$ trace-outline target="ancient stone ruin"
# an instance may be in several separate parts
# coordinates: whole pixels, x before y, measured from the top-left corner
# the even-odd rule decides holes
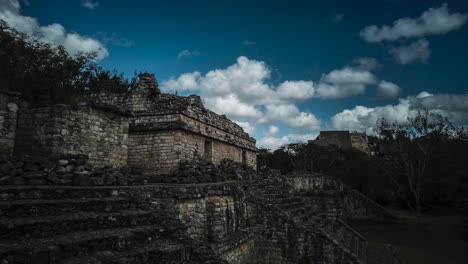
[[[364,133],[348,131],[320,131],[320,133],[315,140],[310,140],[309,142],[317,145],[324,146],[328,146],[333,145],[339,148],[344,149],[356,149],[368,153],[370,152],[370,147],[368,142],[368,138],[365,132]]]
[[[381,206],[335,179],[326,175],[301,172],[285,175],[273,170],[255,171],[256,159],[255,140],[230,120],[205,108],[199,96],[184,97],[160,92],[153,74],[143,74],[137,88],[125,94],[101,94],[80,105],[56,105],[44,107],[32,107],[21,100],[21,95],[0,91],[0,264],[103,263],[230,263],[234,264],[265,263],[397,263],[390,250],[375,249],[358,233],[346,223],[350,220],[396,221],[395,217]],[[378,250],[378,261],[373,257]]]

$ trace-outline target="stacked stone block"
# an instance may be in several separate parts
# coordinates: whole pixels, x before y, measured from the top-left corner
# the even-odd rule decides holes
[[[62,105],[56,105],[48,107],[32,108],[22,109],[21,113],[18,120],[17,138],[15,148],[15,153],[17,156],[28,155],[48,156],[87,155],[91,164],[97,166],[112,166],[117,167],[126,165],[127,161],[128,145],[127,146],[128,134],[128,124],[125,118],[116,114],[91,107],[85,104],[76,106]]]
[[[19,106],[18,94],[1,90],[0,91],[0,151],[6,154],[11,155],[13,152],[15,141],[17,121]]]

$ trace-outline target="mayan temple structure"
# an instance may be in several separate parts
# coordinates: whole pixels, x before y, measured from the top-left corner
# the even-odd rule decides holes
[[[197,264],[286,264],[299,263],[334,264],[397,263],[390,250],[370,246],[365,238],[346,223],[352,220],[393,221],[398,220],[391,212],[334,178],[318,173],[298,172],[285,175],[270,169],[256,170],[256,141],[234,122],[205,108],[199,95],[181,96],[162,93],[153,74],[141,74],[139,84],[128,93],[96,95],[76,105],[33,106],[22,100],[20,94],[0,90],[0,264],[7,264]]]
[[[227,159],[256,167],[256,154],[255,141],[240,126],[226,118],[205,108],[199,96],[193,95],[186,97],[162,93],[153,74],[141,74],[139,82],[135,89],[125,94],[102,94],[91,99],[89,103],[73,107],[62,105],[29,109],[19,118],[17,127],[15,153],[19,155],[35,153],[39,151],[54,156],[83,154],[88,156],[92,165],[101,166],[137,166],[143,168],[146,175],[164,174],[174,169],[181,160],[194,158],[198,156],[203,157],[217,165],[221,160]]]

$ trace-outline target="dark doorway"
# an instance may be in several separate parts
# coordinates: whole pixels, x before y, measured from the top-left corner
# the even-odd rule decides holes
[[[247,162],[246,152],[244,149],[242,152],[242,164],[244,164],[244,166]]]
[[[206,140],[205,139],[205,144],[204,155],[205,159],[210,160],[211,162],[212,158],[212,141]]]

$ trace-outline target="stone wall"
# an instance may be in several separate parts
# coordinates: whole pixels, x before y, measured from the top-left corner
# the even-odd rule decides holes
[[[136,132],[130,133],[128,143],[130,147],[128,154],[128,159],[127,161],[128,165],[140,167],[143,169],[145,174],[161,174],[166,173],[177,166],[181,152],[182,151],[177,151],[177,146],[175,145],[176,139],[176,133],[181,133],[174,131],[152,131],[147,132]]]
[[[360,150],[367,153],[370,151],[369,145],[368,145],[366,133],[351,132],[350,135],[353,149],[354,148]]]
[[[19,102],[18,95],[14,93],[7,92],[0,90],[0,153],[3,152],[10,156],[13,152],[15,141],[17,118],[19,107]]]
[[[330,176],[318,173],[297,172],[286,176],[295,191],[305,196],[318,214],[329,217],[339,217],[344,219],[357,220],[367,220],[390,221],[396,220],[396,217],[386,209],[359,192],[350,188],[340,181]]]
[[[353,148],[352,147],[352,145],[350,136],[349,131],[320,131],[320,133],[316,140],[310,142],[315,143],[322,146],[334,145],[340,148],[347,149]]]
[[[206,157],[216,164],[225,159],[229,159],[256,167],[256,152],[255,139],[251,138],[239,125],[228,119],[223,115],[219,115],[205,108],[199,96],[191,95],[186,97],[170,94],[160,93],[154,74],[142,74],[136,88],[126,94],[101,94],[93,97],[92,101],[94,105],[107,109],[112,109],[128,116],[129,124],[129,164],[143,167],[147,175],[165,174],[176,168],[179,161],[183,159],[191,159],[197,156]]]
[[[250,149],[244,149],[238,146],[234,145],[208,137],[198,133],[194,133],[173,127],[162,129],[152,129],[137,131],[131,131],[129,137],[129,148],[128,163],[129,165],[142,167],[146,175],[156,175],[165,174],[176,168],[180,161],[186,159],[192,159],[196,157],[203,157],[217,165],[224,159],[229,159],[238,162],[244,163],[255,168],[256,164],[256,153]],[[171,118],[171,116],[165,116],[165,118]]]
[[[126,165],[128,148],[128,124],[125,117],[109,112],[101,110],[85,105],[76,106],[60,105],[56,105],[51,107],[31,108],[21,109],[18,121],[18,126],[16,139],[15,154],[19,156],[24,154],[62,156],[82,154],[87,155],[91,164],[97,166],[112,166],[116,167]]]
[[[237,204],[237,209],[242,211],[236,211],[236,202],[232,196],[210,196],[198,199],[177,201],[176,204],[180,220],[189,227],[188,232],[191,237],[195,239],[211,241],[211,242],[223,240],[234,234],[235,230],[240,229],[239,225],[246,220],[236,219],[246,214],[245,209],[245,205]]]

